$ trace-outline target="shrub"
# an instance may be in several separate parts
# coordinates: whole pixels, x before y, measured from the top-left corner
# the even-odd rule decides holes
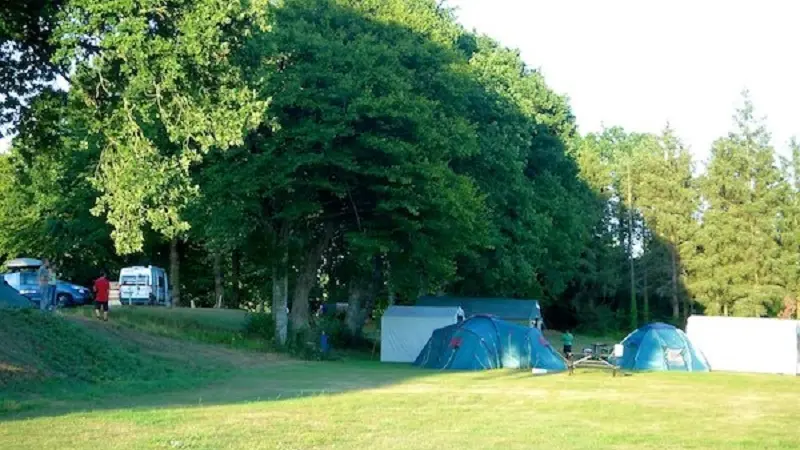
[[[253,313],[248,316],[245,328],[245,334],[248,336],[265,340],[269,342],[274,342],[275,338],[275,324],[274,319],[271,313]]]

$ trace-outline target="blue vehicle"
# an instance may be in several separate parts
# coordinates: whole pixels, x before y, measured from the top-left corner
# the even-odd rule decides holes
[[[7,283],[21,294],[29,298],[38,307],[41,301],[41,293],[39,288],[37,272],[42,263],[40,260],[29,258],[20,258],[14,260],[8,261],[5,265],[8,270],[8,273],[1,274]],[[61,280],[56,280],[56,301],[59,307],[66,307],[87,304],[92,302],[93,298],[91,290],[85,287]]]

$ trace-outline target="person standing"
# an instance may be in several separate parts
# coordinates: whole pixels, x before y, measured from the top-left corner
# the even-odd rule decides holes
[[[48,270],[50,275],[49,277],[50,295],[49,299],[50,309],[54,311],[58,308],[57,282],[58,276],[57,269],[56,265],[51,263]]]
[[[102,318],[105,321],[109,320],[108,319],[110,283],[106,276],[106,272],[102,270],[100,278],[94,281],[95,305],[95,315],[99,320],[101,317],[100,313],[102,309],[103,314]]]
[[[563,352],[565,357],[570,360],[572,359],[572,348],[574,337],[569,330],[567,330],[562,334],[561,338],[563,346]]]
[[[51,285],[51,278],[53,278],[48,259],[44,259],[37,272],[38,281],[40,293],[40,311],[49,311],[53,295],[50,289],[54,288],[54,284]]]

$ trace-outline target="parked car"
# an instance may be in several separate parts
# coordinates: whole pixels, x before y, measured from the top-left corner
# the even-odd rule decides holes
[[[143,304],[152,305],[161,305],[168,306],[171,301],[167,275],[165,270],[161,268],[153,266],[135,266],[123,268],[120,272],[119,285],[119,292],[120,304],[125,305]]]
[[[8,284],[35,303],[38,307],[41,301],[41,293],[39,288],[37,272],[42,264],[41,260],[30,258],[20,258],[4,263],[9,272],[1,274]],[[66,307],[87,304],[93,302],[93,295],[91,289],[64,280],[56,280],[56,301],[59,306]]]

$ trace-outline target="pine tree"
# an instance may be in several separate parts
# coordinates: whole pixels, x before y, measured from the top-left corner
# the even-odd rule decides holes
[[[696,227],[692,215],[698,208],[697,195],[692,182],[692,160],[688,150],[684,147],[671,128],[667,126],[661,136],[648,142],[642,150],[639,161],[640,174],[638,186],[638,207],[644,217],[647,229],[667,252],[657,261],[650,260],[652,264],[664,265],[669,276],[669,280],[667,289],[673,320],[677,321],[680,316],[682,271],[681,264],[681,252],[686,253],[687,245]]]
[[[775,163],[775,153],[770,144],[770,137],[761,122],[755,118],[752,103],[745,91],[744,103],[735,116],[736,130],[714,144],[708,171],[702,182],[703,201],[708,205],[704,213],[700,242],[701,252],[697,259],[697,279],[693,284],[694,292],[710,312],[741,316],[760,316],[774,312],[779,308],[784,290],[781,285],[777,263],[780,254],[779,237],[777,231],[781,206],[780,191],[781,175]]]
[[[800,319],[800,259],[797,255],[800,255],[800,145],[794,137],[790,142],[791,159],[781,159],[782,181],[779,187],[781,204],[778,220],[777,232],[780,249],[779,265],[778,270],[781,275],[781,284],[785,291],[783,301],[783,309],[779,317],[790,318],[796,316]]]

